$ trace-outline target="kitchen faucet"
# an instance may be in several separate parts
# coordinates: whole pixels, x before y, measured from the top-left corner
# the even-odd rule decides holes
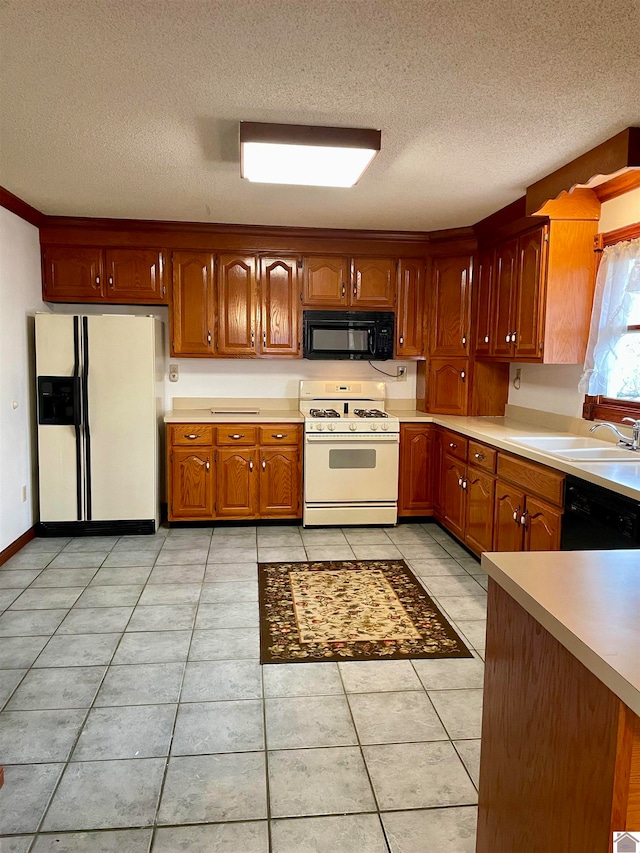
[[[635,419],[626,417],[621,420],[632,423],[633,435],[631,440],[620,432],[614,425],[607,422],[598,423],[588,430],[593,432],[602,427],[608,428],[620,439],[619,444],[635,451],[640,451],[640,419]]]

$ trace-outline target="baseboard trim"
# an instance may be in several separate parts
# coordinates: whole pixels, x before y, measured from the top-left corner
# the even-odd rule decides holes
[[[5,563],[35,537],[35,525],[34,525],[19,537],[15,541],[2,551],[0,553],[0,566]]]

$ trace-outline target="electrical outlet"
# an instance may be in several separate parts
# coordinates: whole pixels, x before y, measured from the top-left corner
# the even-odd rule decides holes
[[[169,380],[172,382],[177,382],[179,378],[179,368],[177,364],[169,364]]]
[[[407,377],[407,366],[397,366],[397,381],[406,381]]]
[[[22,501],[25,502],[27,501],[27,487],[28,486],[24,485],[22,487]]]

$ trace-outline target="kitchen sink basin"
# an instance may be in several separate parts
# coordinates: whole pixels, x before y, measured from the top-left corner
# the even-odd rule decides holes
[[[587,437],[567,436],[526,436],[522,437],[511,436],[510,441],[520,445],[571,461],[581,462],[616,461],[625,461],[640,462],[640,452],[634,451],[603,441]]]

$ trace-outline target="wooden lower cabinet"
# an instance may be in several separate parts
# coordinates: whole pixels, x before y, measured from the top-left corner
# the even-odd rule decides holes
[[[493,475],[468,465],[466,481],[466,511],[465,542],[470,549],[478,555],[493,548],[493,514],[495,487],[495,479]]]
[[[169,466],[169,520],[200,520],[210,518],[214,510],[214,488],[213,447],[172,447],[170,451]]]
[[[434,439],[435,427],[431,424],[400,424],[400,461],[398,515],[407,517],[429,515],[433,513],[434,493],[433,466],[434,452]]]
[[[211,425],[195,424],[171,424],[167,430],[169,466],[168,521],[267,518],[299,518],[301,513],[302,478],[301,428],[295,424],[273,424],[268,427],[243,424],[226,424],[215,429]],[[180,446],[185,444],[198,445],[188,447]]]
[[[496,551],[521,551],[524,547],[524,534],[521,520],[525,507],[525,496],[523,491],[519,490],[511,484],[498,480],[496,485],[494,527],[494,547]]]
[[[559,550],[562,518],[562,510],[551,506],[536,498],[527,495],[525,506],[526,515],[525,522],[525,550],[536,551]]]
[[[466,510],[466,493],[463,485],[466,477],[466,464],[455,457],[445,453],[443,457],[443,469],[441,483],[441,501],[442,523],[458,538],[464,541]]]

